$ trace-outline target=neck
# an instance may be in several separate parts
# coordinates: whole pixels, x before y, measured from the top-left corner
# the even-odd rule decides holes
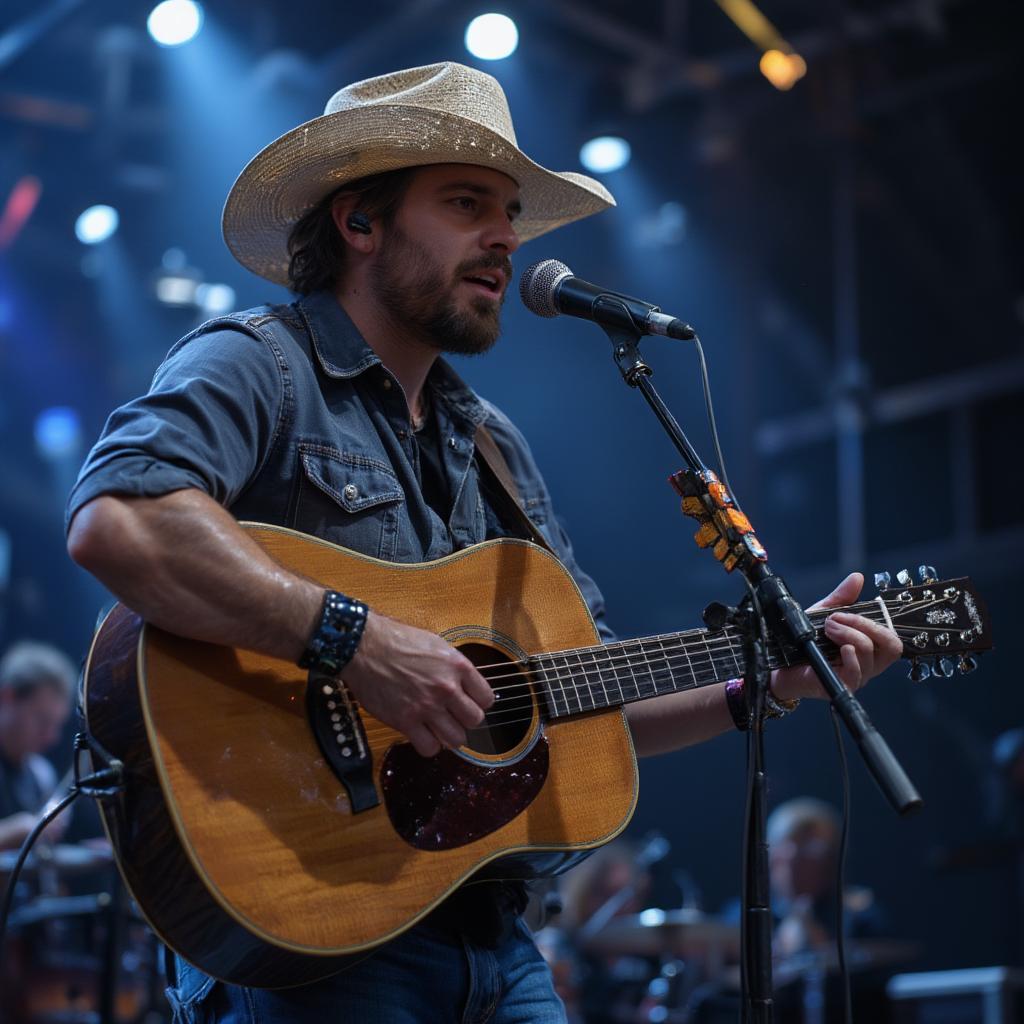
[[[362,282],[349,280],[339,285],[335,293],[337,300],[351,319],[367,343],[379,357],[382,363],[396,378],[404,391],[411,418],[421,418],[423,411],[423,390],[427,376],[439,353],[437,349],[418,336],[405,324],[397,323],[388,310],[380,306],[370,289]]]
[[[698,629],[534,656],[529,659],[531,670],[546,692],[547,712],[553,718],[570,716],[607,707],[618,706],[670,693],[697,688],[743,675],[743,638],[735,626],[716,631]],[[768,662],[772,669],[803,662],[802,656],[794,647],[771,640],[768,646]],[[817,634],[817,641],[826,657],[837,660],[839,650],[825,635],[821,626],[834,609],[824,609],[809,613]],[[867,602],[846,608],[879,622],[884,618],[876,602]]]

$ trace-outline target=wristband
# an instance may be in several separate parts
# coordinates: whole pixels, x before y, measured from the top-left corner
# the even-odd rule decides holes
[[[795,710],[800,704],[800,698],[790,699],[785,699],[779,698],[774,694],[769,686],[765,695],[765,711],[766,717],[777,718],[781,718]]]
[[[349,663],[356,651],[364,630],[369,609],[365,604],[333,590],[326,590],[324,596],[321,615],[298,662],[300,668],[313,669],[324,674],[335,676]]]
[[[725,685],[725,692],[727,705],[734,724],[739,731],[749,731],[751,714],[746,697],[744,680],[740,678],[727,681]]]

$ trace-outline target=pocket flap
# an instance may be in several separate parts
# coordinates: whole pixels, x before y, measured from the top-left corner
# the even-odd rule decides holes
[[[377,505],[403,500],[405,493],[392,469],[384,463],[356,452],[339,450],[329,446],[313,444],[300,444],[299,451],[304,473],[311,482],[349,512],[358,512]]]

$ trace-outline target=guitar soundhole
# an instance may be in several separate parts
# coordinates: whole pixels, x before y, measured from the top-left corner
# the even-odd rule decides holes
[[[535,712],[535,703],[532,686],[528,676],[509,656],[494,647],[477,643],[460,644],[458,648],[478,669],[491,684],[497,698],[485,717],[483,724],[475,729],[467,730],[467,747],[477,753],[485,755],[502,755],[514,750],[520,745],[529,733]]]

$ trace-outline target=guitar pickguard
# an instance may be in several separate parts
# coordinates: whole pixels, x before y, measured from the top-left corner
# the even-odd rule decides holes
[[[444,750],[432,758],[422,758],[409,743],[394,744],[384,756],[381,773],[384,802],[393,826],[400,837],[416,849],[438,851],[467,845],[501,828],[527,808],[541,791],[548,774],[549,756],[547,738],[541,733],[531,748],[516,760],[492,766],[466,760],[453,751]]]

